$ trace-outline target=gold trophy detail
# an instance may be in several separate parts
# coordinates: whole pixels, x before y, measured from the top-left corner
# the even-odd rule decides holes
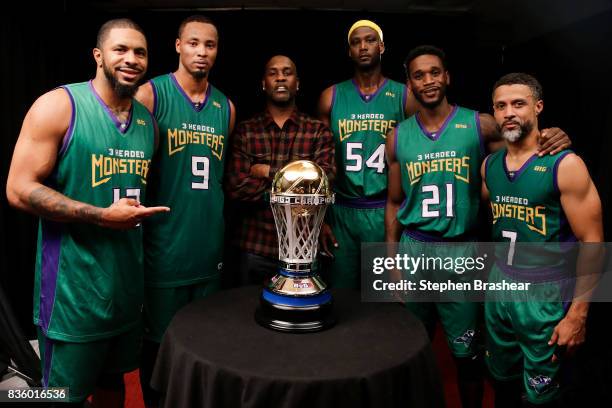
[[[305,160],[299,160],[290,163],[277,172],[274,178],[270,195],[270,203],[274,217],[278,236],[279,254],[279,265],[277,273],[263,290],[255,316],[258,323],[272,329],[289,332],[307,332],[323,330],[335,324],[332,314],[332,297],[325,284],[317,273],[318,268],[316,260],[319,234],[327,206],[334,203],[334,196],[324,171],[316,163]]]

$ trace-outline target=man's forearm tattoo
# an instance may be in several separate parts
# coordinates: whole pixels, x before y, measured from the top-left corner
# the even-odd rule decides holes
[[[48,187],[42,186],[32,191],[29,196],[29,202],[33,211],[41,217],[55,221],[76,221],[94,223],[98,223],[101,221],[102,209],[91,205],[75,201]]]

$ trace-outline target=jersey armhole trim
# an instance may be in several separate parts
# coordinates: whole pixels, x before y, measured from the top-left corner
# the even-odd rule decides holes
[[[153,96],[153,107],[152,114],[154,117],[157,113],[158,107],[158,96],[156,87],[153,81],[151,80],[149,80],[150,85],[151,85]]]
[[[558,184],[558,168],[560,163],[568,154],[573,153],[571,150],[567,150],[563,152],[559,155],[559,156],[555,162],[553,169],[553,183],[554,189],[557,193],[561,193],[560,192]]]
[[[153,127],[153,136],[152,134],[154,146],[157,148],[153,150],[155,150],[159,149],[159,140],[160,136],[159,131],[159,127],[156,119],[155,118],[154,114],[151,112],[143,105],[144,109],[149,115],[151,119]],[[155,144],[156,140],[156,135],[157,137],[157,145]]]
[[[231,128],[230,130],[232,112],[231,105],[229,98],[226,97],[227,109],[227,128],[226,126],[227,131],[226,133],[227,133],[226,137],[229,138],[230,136]]]
[[[62,145],[58,153],[58,157],[63,157],[70,144],[72,140],[74,131],[76,116],[76,104],[73,96],[67,86],[62,86],[58,88],[64,89],[67,93],[69,97],[71,105],[71,116],[69,126],[63,138]]]
[[[484,140],[481,129],[480,117],[480,113],[477,111],[475,111],[475,121],[477,129],[477,133],[478,135],[481,154],[481,158],[486,156],[486,150]]]
[[[492,155],[489,155],[484,158],[484,170],[485,170],[484,174],[483,181],[487,189],[488,191],[489,189],[487,181],[487,177],[489,169],[489,165],[490,159]]]
[[[394,138],[393,150],[393,154],[396,162],[397,161],[398,161],[397,153],[398,135],[398,131],[401,124],[402,123],[398,123],[393,130]]]
[[[337,85],[333,85],[332,90],[332,97],[330,111],[330,116],[329,114],[330,120],[330,126],[331,124],[331,119],[333,116],[333,112],[335,105],[336,99]]]

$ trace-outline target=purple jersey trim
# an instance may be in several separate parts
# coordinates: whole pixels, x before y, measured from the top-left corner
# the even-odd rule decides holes
[[[232,113],[231,105],[229,99],[227,99],[227,110],[228,118],[227,127],[227,131],[228,133],[231,132],[230,126],[231,124],[231,111]],[[229,138],[229,135],[228,136]]]
[[[404,209],[408,203],[408,199],[406,198],[405,197],[402,203],[398,209],[398,213]]]
[[[173,73],[170,73],[169,75],[172,81],[182,95],[195,112],[199,112],[207,105],[212,88],[212,86],[209,82],[203,100],[200,105],[198,102],[193,102],[181,86]],[[196,104],[199,104],[199,107],[196,108]]]
[[[150,113],[146,106],[144,110],[148,113],[150,118],[151,118],[151,122],[154,128],[153,135],[153,141],[155,149],[156,151],[159,147],[159,127],[156,119],[153,113],[151,111]],[[157,146],[156,147],[155,142],[157,142]]]
[[[398,130],[401,123],[398,123],[395,127],[393,131],[394,131],[394,143],[393,147],[394,149],[393,153],[396,160],[397,162],[398,160],[397,155],[398,137]]]
[[[68,130],[64,136],[62,145],[58,154],[59,156],[63,156],[73,136],[74,127],[76,114],[76,105],[73,96],[69,90],[67,86],[61,86],[67,93],[69,97],[72,111]]]
[[[124,123],[120,122],[116,115],[112,112],[105,102],[104,102],[95,89],[93,85],[92,80],[89,81],[89,86],[92,92],[99,103],[110,117],[118,131],[123,134],[127,132],[130,127],[132,120],[133,107],[133,103],[131,104],[127,122]]]
[[[61,248],[62,228],[60,224],[45,220],[41,220],[41,230],[42,234],[41,245],[41,280],[39,306],[39,323],[44,333],[47,332],[50,322],[54,304]]]
[[[484,176],[483,181],[488,190],[488,186],[487,179],[489,168],[489,163],[490,155],[484,158]]]
[[[512,268],[497,261],[496,259],[495,264],[501,271],[505,275],[516,281],[536,284],[549,283],[558,285],[560,295],[558,300],[562,302],[565,314],[572,302],[567,299],[573,299],[575,291],[575,276],[572,276],[571,270],[566,270],[563,266],[559,267],[548,267],[533,269],[528,269]]]
[[[571,301],[565,301],[563,302],[564,316],[568,313],[569,309],[571,306],[573,302]]]
[[[153,109],[152,114],[155,116],[157,114],[158,106],[158,93],[155,85],[153,81],[151,80],[149,80],[150,85],[151,85],[153,96]]]
[[[480,114],[477,110],[475,113],[475,120],[479,139],[480,145],[481,154],[482,156],[480,157],[485,157],[486,153],[485,143],[484,140],[481,129],[480,116],[479,117]]]
[[[571,278],[567,272],[565,267],[561,266],[557,267],[549,267],[551,266],[536,268],[518,268],[509,266],[497,259],[496,259],[495,264],[504,274],[515,280],[525,282],[535,283],[556,282],[560,282]]]
[[[203,101],[201,106],[198,110],[198,112],[202,110],[207,104],[211,93],[213,88],[212,84],[208,83],[207,89],[204,97],[204,101]]]
[[[558,168],[561,161],[570,153],[572,153],[572,151],[568,150],[563,152],[562,152],[560,156],[557,159],[554,165],[553,170],[553,182],[554,188],[557,193],[559,193],[558,180]]]
[[[437,141],[445,130],[448,125],[453,118],[456,114],[458,110],[458,106],[456,104],[440,128],[437,132],[428,132],[423,125],[419,119],[419,113],[415,114],[415,118],[418,125],[424,135],[433,141]]]
[[[506,150],[503,155],[502,162],[504,171],[508,179],[511,183],[515,181],[526,169],[531,163],[534,160],[538,158],[538,154],[533,154],[529,159],[524,162],[520,168],[516,171],[515,171],[513,176],[511,176],[506,163],[506,159],[508,151]]]
[[[475,241],[475,237],[471,235],[464,234],[459,236],[453,237],[448,238],[421,231],[415,229],[411,229],[405,228],[402,234],[414,239],[418,241],[427,242],[470,242]]]
[[[558,238],[560,242],[577,242],[578,240],[574,234],[572,230],[566,215],[562,207],[560,212],[559,227],[559,236]]]
[[[335,204],[344,207],[360,209],[373,209],[384,208],[386,204],[386,198],[374,198],[376,199],[369,198],[365,198],[351,199],[343,198],[338,195],[336,197]]]
[[[54,340],[50,339],[43,333],[44,338],[44,366],[43,371],[42,386],[47,389],[49,384],[49,379],[52,362],[53,354],[53,350]]]
[[[355,89],[359,95],[363,102],[368,103],[375,99],[379,92],[384,88],[388,81],[386,77],[380,87],[372,94],[368,95],[363,94],[354,78],[351,80],[355,88]]]

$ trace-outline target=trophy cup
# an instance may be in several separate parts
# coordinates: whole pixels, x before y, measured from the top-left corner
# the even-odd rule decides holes
[[[256,321],[264,327],[287,332],[309,332],[322,330],[334,324],[332,313],[332,298],[324,283],[318,274],[316,258],[320,228],[328,205],[333,203],[334,197],[324,171],[316,164],[310,161],[300,160],[287,164],[275,175],[270,196],[270,201],[278,235],[279,253],[279,267],[277,273],[263,290],[255,315]]]

